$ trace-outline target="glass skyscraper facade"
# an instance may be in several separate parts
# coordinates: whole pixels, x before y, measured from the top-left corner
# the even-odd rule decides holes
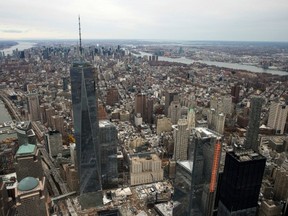
[[[233,215],[237,216],[244,215],[248,216],[256,214],[256,209],[258,205],[258,199],[262,182],[263,175],[265,170],[266,158],[250,149],[243,149],[232,152],[227,152],[226,155],[224,170],[220,190],[220,199],[218,211],[218,216],[228,216]]]
[[[99,121],[99,141],[101,148],[101,171],[102,183],[103,189],[107,189],[113,187],[117,187],[118,173],[117,152],[117,146],[118,142],[117,131],[116,126],[109,121],[107,120],[102,120],[104,121]]]
[[[100,150],[99,143],[99,127],[97,109],[97,98],[94,73],[94,69],[89,63],[83,62],[78,62],[73,64],[72,68],[70,69],[71,85],[73,113],[75,136],[76,141],[77,163],[80,185],[80,194],[102,190],[101,175]]]
[[[221,141],[222,135],[214,131],[204,128],[199,127],[194,129],[192,134],[190,146],[190,160],[193,161],[192,176],[191,181],[190,202],[188,212],[188,216],[212,216],[213,212],[218,176],[221,153],[222,145]]]

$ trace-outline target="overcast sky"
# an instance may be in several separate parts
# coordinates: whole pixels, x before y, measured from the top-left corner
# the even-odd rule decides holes
[[[0,7],[0,39],[76,39],[78,36],[78,14],[81,14],[82,39],[157,39],[180,40],[215,40],[250,41],[288,41],[288,0],[1,0]]]

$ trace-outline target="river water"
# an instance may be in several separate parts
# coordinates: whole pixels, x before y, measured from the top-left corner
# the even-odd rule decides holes
[[[1,99],[0,101],[0,123],[1,125],[5,122],[13,120],[12,119],[8,111],[5,106],[4,102]],[[16,133],[12,133],[10,134],[0,134],[0,141],[5,139],[8,138],[12,138],[17,137],[17,134]],[[0,128],[0,130],[3,130],[11,128],[9,127],[4,127]]]
[[[35,46],[36,44],[37,43],[29,42],[17,41],[18,44],[13,46],[12,47],[1,50],[0,50],[2,53],[3,51],[5,55],[12,55],[13,51],[14,50],[18,49],[18,51],[23,51],[23,50],[31,48]]]
[[[288,75],[288,72],[278,70],[266,69],[250,65],[247,65],[235,63],[220,62],[214,61],[207,61],[197,60],[188,59],[184,57],[178,58],[172,58],[159,56],[158,59],[160,61],[177,62],[187,64],[191,64],[195,62],[204,63],[202,64],[212,65],[220,67],[223,67],[231,69],[236,69],[249,71],[257,73],[268,73],[276,75],[282,75],[280,76],[287,75]],[[140,54],[142,57],[146,55],[152,55],[152,54],[144,52],[140,52]],[[138,56],[140,55],[135,55]]]

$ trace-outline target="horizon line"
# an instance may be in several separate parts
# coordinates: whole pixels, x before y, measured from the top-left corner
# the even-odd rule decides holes
[[[157,42],[161,41],[170,42],[254,42],[259,43],[257,42],[276,43],[288,43],[288,39],[287,41],[277,40],[233,40],[213,39],[194,39],[190,40],[186,39],[147,39],[119,38],[115,39],[109,38],[89,38],[83,39],[82,37],[82,41],[102,40],[117,41],[126,41],[130,40],[135,41],[142,41]],[[38,38],[12,39],[8,39],[0,38],[0,41],[15,41],[13,42],[22,41],[70,41],[77,41],[80,39],[74,38]]]

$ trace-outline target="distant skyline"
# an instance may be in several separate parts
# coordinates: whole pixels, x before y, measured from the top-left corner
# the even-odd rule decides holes
[[[228,0],[205,0],[201,1],[181,0],[147,0],[143,1],[123,0],[107,0],[103,1],[91,0],[57,0],[41,1],[29,0],[23,1],[17,0],[1,1],[0,14],[1,19],[0,26],[0,40],[46,39],[78,39],[78,15],[81,15],[82,39],[134,39],[185,40],[203,40],[236,41],[288,41],[288,5],[287,0],[238,0],[234,1]]]

